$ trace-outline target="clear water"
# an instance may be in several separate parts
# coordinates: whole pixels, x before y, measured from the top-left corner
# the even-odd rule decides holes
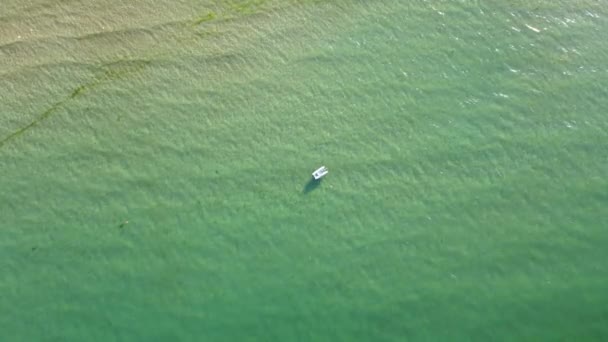
[[[608,339],[608,180],[608,69],[608,9],[602,1],[249,1],[82,1],[3,1],[0,17],[0,305],[3,341],[215,341],[592,340]],[[310,184],[310,172],[324,164],[331,172],[320,184]]]

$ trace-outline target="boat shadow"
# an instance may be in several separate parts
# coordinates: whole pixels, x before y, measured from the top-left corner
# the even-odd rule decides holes
[[[308,182],[305,185],[302,191],[303,194],[307,194],[318,188],[321,184],[321,179],[317,180],[313,179],[315,178],[310,178]]]

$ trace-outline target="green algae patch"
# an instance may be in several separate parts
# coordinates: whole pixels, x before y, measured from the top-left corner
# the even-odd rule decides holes
[[[105,64],[99,67],[102,71],[100,75],[90,81],[75,88],[67,96],[51,105],[50,107],[27,124],[3,138],[0,139],[0,148],[2,148],[5,144],[18,137],[40,123],[59,111],[63,107],[86,92],[100,85],[122,79],[126,77],[142,71],[152,62],[148,60],[125,60]]]
[[[200,17],[195,20],[193,26],[196,26],[213,20],[217,18],[217,14],[213,12],[208,12],[208,13]]]
[[[76,97],[82,93],[86,90],[86,85],[83,85],[78,87],[71,93],[70,98],[72,99]]]

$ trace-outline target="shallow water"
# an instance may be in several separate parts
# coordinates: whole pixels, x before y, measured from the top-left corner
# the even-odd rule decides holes
[[[608,11],[597,1],[472,2],[418,1],[231,1],[221,5],[205,1],[64,2],[8,0],[0,11],[0,280],[0,327],[10,341],[323,340],[604,340],[608,335],[607,203],[608,145],[607,95],[608,49],[606,38]],[[309,185],[310,172],[324,164],[331,172],[320,184]]]

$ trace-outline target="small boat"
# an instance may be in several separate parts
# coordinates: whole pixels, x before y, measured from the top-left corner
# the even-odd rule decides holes
[[[316,180],[318,180],[327,175],[329,171],[328,170],[325,166],[322,166],[316,170],[312,173],[313,178]]]

